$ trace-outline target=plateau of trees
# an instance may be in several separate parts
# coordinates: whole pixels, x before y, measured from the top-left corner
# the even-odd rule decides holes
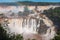
[[[45,14],[48,18],[49,16],[49,20],[50,18],[53,22],[55,26],[56,25],[57,32],[56,30],[57,36],[54,36],[56,37],[52,40],[60,40],[60,7],[57,7],[53,9],[51,8],[49,9],[44,11],[43,14]]]

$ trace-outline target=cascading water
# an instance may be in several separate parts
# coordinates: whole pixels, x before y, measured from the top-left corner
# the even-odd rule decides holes
[[[37,35],[42,37],[42,40],[49,40],[52,39],[55,36],[55,30],[54,29],[55,29],[55,26],[53,25],[53,22],[50,19],[48,19],[48,17],[46,17],[47,16],[40,13],[30,14],[28,16],[25,16],[25,17],[20,17],[20,18],[12,18],[10,19],[10,18],[4,19],[4,22],[2,23],[4,26],[7,26],[7,29],[9,29],[8,31],[9,33],[15,33],[15,34],[23,34],[24,37],[28,37],[26,36],[27,34],[31,34],[32,35],[32,34],[37,34]],[[37,39],[37,40],[40,40],[40,39]],[[26,34],[25,34],[26,33]],[[38,34],[39,34],[39,35]],[[24,35],[25,35],[25,36]],[[30,37],[29,37],[30,38]]]

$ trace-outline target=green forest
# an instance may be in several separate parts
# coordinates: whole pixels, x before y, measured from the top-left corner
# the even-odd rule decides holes
[[[56,27],[56,32],[57,34],[53,40],[60,40],[60,7],[57,7],[53,9],[51,8],[48,10],[44,10],[43,14],[44,14],[48,17],[50,18],[48,19],[51,19]]]

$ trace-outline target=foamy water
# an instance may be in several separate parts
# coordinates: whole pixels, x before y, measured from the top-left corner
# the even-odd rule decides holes
[[[5,19],[5,22],[6,20],[9,20],[7,21],[9,24],[7,24],[8,25],[8,29],[9,29],[10,33],[15,33],[15,34],[22,34],[23,36],[25,37],[25,36],[29,36],[28,38],[35,36],[35,35],[38,35],[39,36],[38,34],[40,34],[40,37],[42,37],[42,40],[49,40],[52,39],[55,36],[55,30],[54,29],[55,29],[55,26],[53,26],[53,22],[52,21],[48,19],[48,17],[44,16],[45,17],[45,19],[41,17],[39,17],[34,19],[34,18],[29,18],[30,17],[26,18],[25,19],[22,17],[22,18],[19,18],[18,19],[16,18],[16,19]],[[39,33],[38,31],[39,31],[39,28],[40,28],[40,20],[42,20],[46,26],[46,27],[49,27],[47,28],[46,33],[43,32],[43,31],[41,31],[42,34]],[[41,30],[45,29],[45,28],[42,28]],[[41,38],[38,39],[38,40],[41,39]],[[31,35],[30,37],[29,35]],[[38,21],[37,20],[38,19]],[[37,23],[37,22],[39,22]],[[42,26],[42,27],[44,27]],[[32,35],[34,35],[32,36]],[[5,23],[4,23],[5,24]],[[43,33],[42,33],[43,32]],[[28,34],[29,34],[29,35]],[[25,35],[25,36],[24,36]],[[37,38],[36,39],[37,39]]]
[[[54,29],[55,29],[55,27],[52,21],[47,17],[45,16],[47,15],[44,15],[35,11],[34,8],[36,7],[33,7],[34,14],[29,14],[28,16],[22,17],[20,16],[19,18],[15,18],[14,16],[14,18],[10,18],[4,19],[3,23],[1,24],[7,28],[7,32],[9,33],[18,34],[22,34],[24,38],[24,40],[27,40],[28,38],[33,39],[33,38],[37,40],[49,40],[53,38],[54,38],[54,37],[56,33]],[[43,10],[41,8],[42,11],[45,10],[47,8],[43,9]],[[23,13],[23,9],[22,7],[22,11]],[[48,10],[50,8],[49,6]],[[39,7],[38,6],[38,8],[39,8]],[[44,8],[44,7],[43,6],[43,8]],[[30,9],[31,11],[31,8]],[[19,8],[19,10],[20,10],[20,9]],[[17,15],[17,17],[18,17],[18,16]]]

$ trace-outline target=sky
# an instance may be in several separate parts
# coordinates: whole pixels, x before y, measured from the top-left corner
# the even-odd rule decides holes
[[[0,0],[0,2],[12,2],[23,1],[29,1],[40,2],[60,2],[60,0]]]

